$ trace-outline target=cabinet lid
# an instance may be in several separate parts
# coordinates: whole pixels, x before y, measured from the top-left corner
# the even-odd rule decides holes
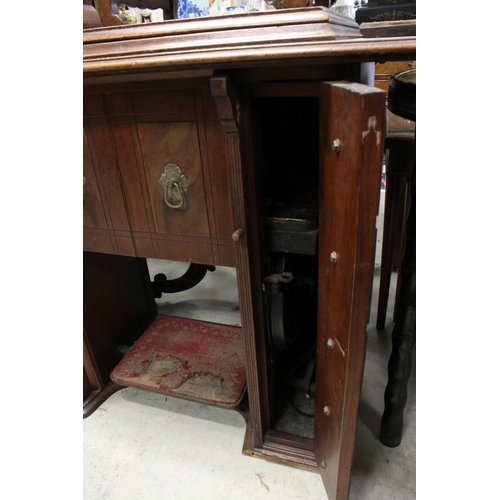
[[[83,30],[83,69],[85,77],[91,76],[191,69],[237,67],[253,65],[299,64],[305,61],[330,60],[362,57],[366,60],[373,60],[373,55],[384,56],[395,51],[400,53],[402,49],[411,53],[415,51],[415,40],[392,39],[371,41],[362,38],[358,24],[353,20],[323,7],[288,9],[228,16],[173,20],[155,23],[115,26]]]

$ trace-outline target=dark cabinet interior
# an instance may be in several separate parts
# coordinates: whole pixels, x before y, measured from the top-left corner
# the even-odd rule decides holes
[[[260,233],[263,279],[263,297],[268,363],[272,368],[269,373],[270,395],[270,429],[292,436],[313,439],[314,415],[318,281],[317,254],[319,231],[319,96],[256,98],[252,100],[255,142],[260,146],[255,160],[256,168],[261,169],[263,196],[264,229]]]

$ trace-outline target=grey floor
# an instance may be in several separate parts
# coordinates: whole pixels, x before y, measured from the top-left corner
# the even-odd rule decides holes
[[[247,499],[326,500],[327,496],[319,474],[241,455],[245,425],[242,417],[236,412],[180,400],[133,388],[126,388],[111,397],[83,423],[84,445],[84,499],[89,500],[135,500],[139,498],[154,500],[234,500]],[[415,367],[409,385],[409,399],[406,409],[403,443],[397,448],[385,448],[378,440],[378,431],[383,408],[383,396],[387,378],[387,364],[391,349],[392,307],[394,300],[395,277],[393,275],[386,330],[379,331],[374,327],[378,294],[383,208],[383,195],[378,221],[379,233],[371,315],[368,327],[368,346],[360,407],[350,495],[350,500],[407,500],[416,498],[416,452],[415,433],[416,420]],[[160,313],[238,324],[239,316],[234,270],[218,268],[217,275],[208,275],[202,283],[190,291],[164,297],[159,307]],[[183,272],[173,264],[150,260],[151,275],[157,272]]]

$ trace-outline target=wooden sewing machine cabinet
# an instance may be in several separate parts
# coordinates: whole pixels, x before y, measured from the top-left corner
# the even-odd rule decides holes
[[[220,401],[197,395],[198,388],[172,395],[238,409],[248,424],[242,453],[300,467],[320,470],[330,499],[346,499],[348,495],[371,296],[382,158],[385,133],[385,92],[366,85],[365,62],[415,59],[415,37],[363,39],[355,22],[320,7],[213,18],[168,21],[154,24],[84,29],[84,257],[84,416],[88,416],[111,394],[140,376],[124,366],[127,355],[161,331],[147,258],[236,268],[242,326],[225,333],[215,324],[213,336],[223,339],[212,358],[224,364],[224,335],[236,335],[245,379],[238,378],[241,397]],[[315,361],[308,388],[314,411],[309,434],[277,422],[283,410],[283,373],[309,348]],[[296,281],[311,291],[297,297],[280,291],[291,281],[286,265],[293,266]],[[292,318],[276,324],[268,311],[271,306]],[[298,339],[279,328],[300,328]],[[285,207],[292,214],[283,221],[279,211]],[[183,361],[169,374],[180,375]],[[208,339],[212,327],[202,327]],[[310,210],[301,213],[302,201]],[[160,374],[155,390],[163,384]]]

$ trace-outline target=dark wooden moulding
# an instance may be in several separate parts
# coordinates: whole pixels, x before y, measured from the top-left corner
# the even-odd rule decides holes
[[[133,343],[155,318],[156,309],[144,260],[150,257],[236,267],[247,373],[247,393],[239,408],[247,423],[243,453],[308,469],[319,469],[330,499],[343,500],[348,497],[357,411],[361,387],[374,258],[381,161],[385,132],[385,93],[363,85],[365,62],[416,59],[416,37],[363,38],[356,23],[320,7],[214,18],[169,21],[155,24],[106,27],[83,30],[84,129],[84,275],[84,369],[86,416],[119,387],[109,381],[109,375],[123,354],[117,346]],[[319,98],[320,189],[317,384],[314,440],[272,430],[270,420],[272,408],[272,368],[268,360],[261,286],[267,270],[262,257],[263,220],[259,171],[253,158],[257,147],[252,111],[252,99],[289,96]],[[199,192],[194,200],[204,199],[194,220],[185,215],[167,226],[155,199],[153,175],[149,169],[152,146],[168,155],[177,155],[193,166]],[[173,133],[177,143],[197,144],[195,149],[175,150],[165,137]],[[115,282],[126,301],[110,300]],[[341,149],[332,148],[332,140],[339,138]],[[154,96],[158,105],[152,105],[145,97]],[[107,285],[101,288],[102,275],[107,276]]]

